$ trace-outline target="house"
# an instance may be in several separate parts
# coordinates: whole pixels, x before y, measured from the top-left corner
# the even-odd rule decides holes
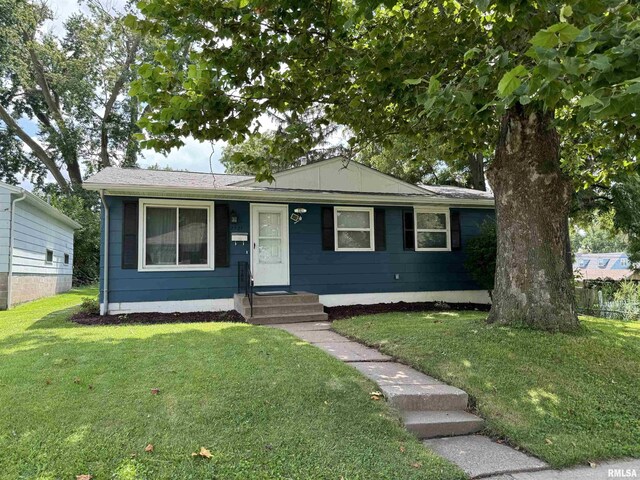
[[[0,309],[7,309],[14,305],[69,290],[72,286],[74,235],[74,231],[81,226],[35,195],[23,189],[0,182]]]
[[[103,200],[103,224],[100,304],[103,312],[115,314],[134,312],[184,312],[234,309],[234,297],[248,265],[258,295],[304,291],[326,306],[413,301],[431,301],[489,303],[489,296],[468,275],[464,266],[465,241],[477,234],[484,219],[494,214],[494,198],[485,192],[453,187],[420,187],[402,181],[352,161],[347,164],[339,157],[277,173],[271,184],[247,176],[133,169],[106,168],[85,181],[85,188],[99,192]]]
[[[611,280],[615,281],[630,280],[640,281],[640,274],[633,267],[626,253],[576,253],[573,268],[577,280],[583,281],[594,280]]]

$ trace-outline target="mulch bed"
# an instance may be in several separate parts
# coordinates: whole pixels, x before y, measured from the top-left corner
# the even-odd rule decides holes
[[[325,307],[325,312],[328,313],[330,321],[354,317],[354,316],[394,312],[411,312],[451,310],[458,311],[490,311],[490,305],[470,303],[457,303],[429,302],[399,302],[395,303],[383,303],[368,305],[356,305],[329,307]]]
[[[136,313],[117,315],[107,315],[103,316],[83,313],[79,312],[72,316],[71,320],[79,324],[86,325],[110,325],[133,324],[154,324],[177,323],[216,322],[240,322],[244,323],[245,319],[236,311],[225,311],[221,312],[205,312],[183,313]]]

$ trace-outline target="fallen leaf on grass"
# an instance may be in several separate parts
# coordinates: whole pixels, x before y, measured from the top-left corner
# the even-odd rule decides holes
[[[150,453],[154,451],[154,447],[153,444],[148,444],[145,448],[145,452],[149,452]]]
[[[411,465],[412,467],[417,469],[421,467],[422,467],[422,463],[420,462],[415,462],[417,463],[412,463]]]
[[[553,441],[551,439],[547,438],[545,438],[545,442],[549,445],[552,445],[553,443]]]
[[[201,447],[199,452],[195,452],[191,453],[192,457],[201,457],[209,459],[213,457],[209,450],[204,447]]]
[[[158,393],[160,392],[159,388],[152,388],[151,390],[151,394],[154,395],[160,394]]]
[[[76,475],[76,480],[92,480],[92,475],[88,474],[83,474],[79,475]]]
[[[592,468],[596,468],[598,465],[597,463],[593,462],[588,462],[590,467]]]
[[[74,383],[76,384],[80,384],[81,380],[79,377],[75,377],[74,379]]]
[[[406,449],[404,445],[401,445],[400,448],[400,452],[403,453],[404,453]]]
[[[382,397],[382,393],[378,391],[372,391],[374,392],[370,392],[370,398],[373,400],[380,400]]]

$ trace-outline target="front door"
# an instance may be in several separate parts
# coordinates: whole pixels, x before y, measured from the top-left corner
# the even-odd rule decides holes
[[[262,204],[251,204],[251,237],[252,245],[251,258],[254,281],[255,286],[282,286],[289,285],[289,245],[288,222],[288,205]]]

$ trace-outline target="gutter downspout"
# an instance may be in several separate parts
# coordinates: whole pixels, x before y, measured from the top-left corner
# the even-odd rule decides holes
[[[100,190],[99,194],[104,208],[104,239],[103,262],[103,301],[100,305],[100,315],[108,315],[108,278],[109,267],[108,263],[109,255],[109,209],[104,196],[104,190]]]
[[[15,229],[15,207],[17,203],[25,199],[27,194],[24,190],[20,197],[13,199],[11,203],[10,226],[9,251],[9,258],[7,286],[7,310],[11,308],[12,304],[12,285],[13,263],[13,252],[15,237],[14,233]]]

